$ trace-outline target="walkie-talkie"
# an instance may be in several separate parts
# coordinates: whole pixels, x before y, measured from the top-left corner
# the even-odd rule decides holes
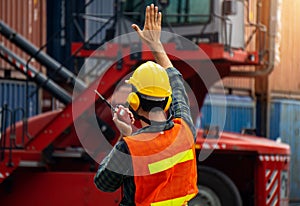
[[[123,108],[117,109],[110,104],[97,90],[94,90],[94,91],[107,106],[110,107],[111,111],[112,110],[115,114],[117,110],[118,111],[117,113],[118,119],[128,124],[131,124],[131,119],[128,113],[129,112],[126,112]]]

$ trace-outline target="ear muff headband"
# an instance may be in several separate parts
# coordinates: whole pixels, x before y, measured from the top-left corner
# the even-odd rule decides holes
[[[164,109],[165,113],[169,108],[172,102],[172,98],[170,95],[168,98],[167,96],[167,101],[165,105]]]

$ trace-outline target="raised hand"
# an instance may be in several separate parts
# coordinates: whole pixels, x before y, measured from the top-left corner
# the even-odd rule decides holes
[[[153,4],[150,4],[152,5],[146,7],[145,17],[145,21],[143,30],[140,29],[136,24],[132,24],[132,28],[136,31],[142,41],[148,45],[152,50],[153,55],[156,62],[166,69],[172,67],[173,67],[172,63],[168,57],[160,40],[161,32],[161,26],[162,16],[161,12],[158,12],[158,7]]]
[[[158,12],[158,7],[153,4],[150,4],[152,5],[146,7],[146,8],[144,27],[142,31],[137,24],[132,24],[132,27],[137,33],[143,42],[144,42],[155,51],[161,48],[160,42],[161,28],[161,24],[162,16],[161,12]]]

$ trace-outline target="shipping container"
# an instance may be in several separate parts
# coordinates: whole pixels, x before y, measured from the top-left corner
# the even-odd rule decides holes
[[[290,163],[291,167],[290,174],[290,196],[291,200],[300,201],[300,181],[299,177],[300,171],[300,101],[295,100],[281,99],[275,99],[271,101],[270,124],[270,138],[275,140],[276,139],[289,144],[291,149],[291,158]]]
[[[46,0],[0,0],[0,20],[2,21],[18,33],[23,36],[31,42],[38,48],[43,45],[46,41]],[[0,40],[7,48],[11,50],[26,61],[31,57],[29,56],[15,46],[1,35],[0,36]],[[25,79],[24,75],[21,74],[13,69],[10,65],[0,58],[0,70],[12,70],[11,72],[7,72],[9,78],[16,78]],[[33,65],[38,69],[41,70],[41,67],[38,63],[33,61]],[[0,77],[4,77],[4,72],[3,71],[1,76]]]
[[[1,117],[5,111],[6,118],[5,122],[0,122],[1,127],[6,127],[26,117],[36,116],[40,112],[39,97],[39,92],[37,87],[35,83],[31,82],[26,83],[25,81],[9,80],[0,80],[0,111],[1,111],[0,115]],[[2,118],[0,117],[0,121]]]
[[[299,11],[300,5],[300,1],[282,1],[282,15],[281,32],[277,35],[280,35],[277,41],[280,43],[279,50],[280,52],[278,57],[280,62],[274,69],[270,76],[270,85],[269,85],[271,93],[286,94],[299,94],[300,90],[300,80],[299,76],[300,72],[300,62],[299,58],[300,50],[300,37],[299,39],[300,33],[299,20],[300,16]]]
[[[227,96],[213,95],[211,94],[206,97],[204,104],[201,110],[201,117],[197,120],[196,125],[198,127],[204,128],[208,126],[218,126],[222,131],[236,132],[240,133],[244,129],[251,129],[255,128],[255,102],[252,98],[245,96],[225,95]]]

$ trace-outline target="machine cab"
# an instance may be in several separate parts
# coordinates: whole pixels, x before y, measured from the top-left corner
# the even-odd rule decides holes
[[[172,32],[185,37],[196,43],[219,43],[231,47],[240,49],[245,47],[244,34],[244,3],[240,1],[232,0],[175,0],[171,3],[167,0],[159,0],[158,4],[163,13],[163,29],[166,31]],[[123,7],[125,16],[131,21],[139,24],[144,21],[144,13],[145,5],[149,4],[154,1],[145,0],[147,1],[134,0],[132,1],[126,1]]]

